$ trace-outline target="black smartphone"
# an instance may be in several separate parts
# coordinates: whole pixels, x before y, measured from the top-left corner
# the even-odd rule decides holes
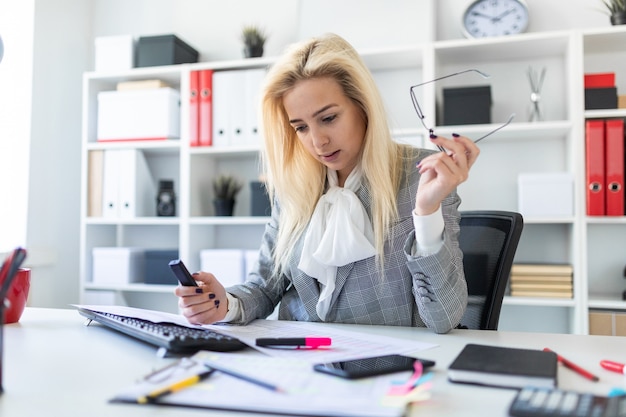
[[[402,355],[394,354],[359,359],[317,364],[313,366],[314,370],[325,373],[345,378],[352,379],[380,375],[409,370],[414,370],[414,361],[419,360],[424,368],[435,366],[435,362],[431,360],[419,359]]]
[[[169,266],[180,283],[181,285],[186,286],[198,286],[196,281],[186,267],[180,258],[176,260],[169,261]]]

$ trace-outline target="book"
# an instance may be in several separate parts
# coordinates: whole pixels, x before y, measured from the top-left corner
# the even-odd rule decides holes
[[[545,264],[541,263],[531,264],[514,263],[511,268],[511,276],[516,275],[552,275],[571,276],[573,273],[573,266],[569,264]]]
[[[547,290],[542,291],[536,290],[537,291],[521,290],[511,290],[511,297],[536,297],[559,298],[573,298],[573,291],[545,291]]]
[[[521,388],[525,386],[531,386],[552,388],[557,386],[557,355],[553,352],[538,350],[476,344],[467,344],[457,356],[448,368],[448,379],[452,382],[474,384],[494,387],[513,388]]]
[[[521,283],[572,283],[572,275],[525,275],[517,274],[510,276],[510,282],[512,283],[516,282]]]
[[[562,283],[525,283],[511,282],[511,290],[532,291],[572,291],[572,284]]]
[[[87,216],[92,217],[101,217],[103,214],[103,186],[104,164],[104,150],[101,149],[97,150],[90,150],[88,153],[88,177],[87,182],[88,186],[87,195],[88,193],[87,204]]]

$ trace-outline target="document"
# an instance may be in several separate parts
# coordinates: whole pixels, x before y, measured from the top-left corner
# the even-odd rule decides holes
[[[378,335],[368,332],[352,330],[351,325],[330,326],[325,323],[319,323],[277,320],[256,320],[246,326],[234,325],[209,325],[201,326],[221,333],[235,337],[251,347],[269,356],[280,358],[295,358],[309,363],[328,362],[391,354],[405,354],[425,350],[437,346],[436,344]],[[75,305],[81,308],[147,320],[154,322],[169,322],[192,328],[197,326],[189,324],[185,318],[181,315],[151,310],[122,306],[84,305]],[[263,338],[295,337],[329,337],[333,340],[330,348],[308,349],[287,349],[258,347],[255,343],[256,338]]]
[[[411,375],[411,371],[355,380],[350,380],[313,371],[312,364],[297,358],[287,359],[237,353],[221,353],[201,351],[190,358],[186,358],[144,377],[136,384],[123,390],[113,398],[112,402],[137,403],[148,394],[195,374],[199,375],[214,364],[216,370],[207,378],[194,385],[159,398],[154,404],[265,413],[276,413],[292,415],[336,417],[394,417],[404,415],[406,401],[387,401],[387,392],[392,385],[405,380]],[[268,385],[277,387],[281,390],[268,389]],[[220,372],[220,367],[228,372]]]

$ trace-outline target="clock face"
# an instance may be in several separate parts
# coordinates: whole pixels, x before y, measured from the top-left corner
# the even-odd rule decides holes
[[[465,36],[473,38],[501,36],[508,35],[517,34],[525,31],[528,25],[529,18],[528,9],[524,2],[520,0],[476,0],[467,9],[463,17],[463,31]]]

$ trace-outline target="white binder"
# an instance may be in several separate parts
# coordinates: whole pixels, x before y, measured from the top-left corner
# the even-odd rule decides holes
[[[246,105],[245,127],[244,140],[247,145],[257,146],[261,146],[261,138],[259,130],[259,123],[261,92],[262,84],[266,74],[266,71],[264,68],[245,70],[246,88],[246,96],[244,101]]]

